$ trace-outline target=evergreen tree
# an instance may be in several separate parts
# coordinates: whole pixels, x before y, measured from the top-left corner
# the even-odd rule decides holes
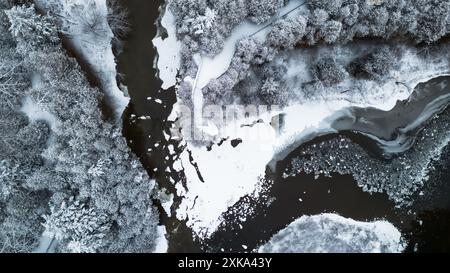
[[[52,206],[50,208],[50,214],[43,217],[45,221],[43,224],[45,228],[46,235],[57,240],[62,243],[65,243],[64,248],[71,252],[75,252],[79,253],[84,252],[90,253],[95,252],[102,248],[105,244],[104,240],[110,228],[108,216],[91,208],[88,208],[77,200],[70,200],[68,203],[64,202],[58,207]]]
[[[55,26],[51,21],[50,17],[42,16],[36,13],[34,5],[26,6],[28,5],[23,5],[19,6],[14,6],[10,9],[5,11],[5,12],[9,19],[10,23],[10,31],[12,34],[23,48],[18,48],[25,51],[29,50],[28,45],[34,48],[41,46],[47,42],[57,42],[57,36],[56,34],[57,30]]]

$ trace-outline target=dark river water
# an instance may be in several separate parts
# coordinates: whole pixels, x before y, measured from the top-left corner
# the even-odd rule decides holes
[[[398,210],[385,194],[369,194],[362,191],[351,176],[336,175],[331,178],[320,178],[316,181],[311,175],[300,175],[295,177],[283,178],[282,172],[296,154],[295,149],[283,160],[277,163],[274,171],[267,169],[266,178],[273,183],[264,197],[265,200],[272,200],[271,204],[245,197],[222,216],[227,220],[210,239],[200,242],[193,238],[192,233],[183,221],[179,221],[174,217],[168,217],[160,207],[161,223],[167,227],[169,239],[169,252],[232,251],[244,251],[242,245],[246,245],[249,251],[268,239],[299,216],[331,212],[362,221],[369,221],[377,219],[386,219],[402,231],[410,242],[406,251],[437,251],[450,250],[450,201],[450,172],[448,168],[450,164],[448,147],[442,162],[431,175],[431,183],[427,184],[435,198],[417,197],[418,201],[412,211]],[[118,58],[118,70],[123,84],[127,86],[131,101],[124,115],[124,134],[128,141],[129,145],[140,158],[144,165],[160,186],[172,193],[176,192],[170,180],[183,181],[184,177],[172,169],[173,160],[169,155],[168,145],[178,146],[177,141],[165,139],[164,132],[170,134],[171,123],[167,121],[177,97],[174,89],[162,90],[154,65],[156,53],[151,42],[157,32],[158,8],[164,1],[121,0],[122,4],[130,11],[131,32],[124,41],[122,51]],[[236,223],[234,210],[249,202],[256,212],[243,223]],[[378,151],[374,141],[369,138],[349,133],[353,140],[370,151]],[[321,137],[303,145],[307,145],[334,136],[330,135]],[[372,117],[379,119],[386,118],[377,112],[372,112]],[[146,97],[162,99],[162,105]],[[180,201],[180,197],[175,197],[174,208]],[[146,119],[139,119],[140,115],[150,117]],[[166,168],[173,170],[167,174]],[[387,138],[393,135],[383,134]],[[389,127],[392,132],[396,129]],[[390,126],[388,121],[385,126]]]

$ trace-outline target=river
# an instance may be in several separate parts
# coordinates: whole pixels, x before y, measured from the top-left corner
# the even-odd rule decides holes
[[[274,234],[300,216],[328,212],[332,212],[358,220],[386,219],[409,236],[411,243],[408,247],[407,251],[435,250],[442,246],[431,239],[436,230],[448,238],[448,232],[439,228],[436,223],[450,222],[448,194],[441,194],[439,205],[433,205],[429,198],[421,197],[413,212],[396,209],[394,205],[385,194],[369,194],[362,191],[351,176],[334,175],[330,178],[320,178],[316,181],[311,175],[302,175],[290,178],[282,178],[282,172],[285,167],[296,154],[295,150],[278,163],[274,172],[267,168],[266,179],[273,182],[264,198],[272,200],[269,205],[261,200],[251,200],[250,204],[255,207],[254,215],[241,223],[234,221],[233,207],[237,208],[248,201],[245,197],[222,216],[228,220],[210,239],[199,242],[184,222],[168,216],[156,200],[160,210],[161,222],[167,227],[169,243],[169,252],[232,251],[245,251],[244,247],[251,249],[266,241]],[[170,180],[179,181],[185,179],[172,169],[173,157],[168,157],[170,144],[177,148],[179,143],[174,140],[167,140],[165,134],[170,134],[168,117],[176,100],[175,89],[163,90],[154,65],[156,52],[151,43],[158,29],[154,22],[158,20],[159,12],[157,7],[165,3],[161,0],[153,1],[121,0],[122,4],[130,11],[131,32],[123,43],[123,50],[118,59],[118,72],[123,75],[121,82],[127,86],[131,101],[124,115],[124,135],[133,151],[137,154],[149,172],[156,180],[160,188],[164,188],[170,193],[177,192]],[[387,140],[391,140],[396,129],[413,123],[428,103],[428,99],[398,104],[397,108],[387,114],[371,109],[354,109],[357,115],[364,113],[378,121],[383,130],[368,129],[361,124],[356,124],[358,131],[370,133]],[[447,154],[441,169],[437,168],[431,176],[436,186],[450,194],[448,183],[450,175],[447,167],[450,162]],[[349,133],[353,140],[374,153],[379,152],[373,138]],[[344,119],[334,126],[347,130],[346,124],[348,120]],[[416,214],[424,215],[423,225],[417,225]],[[433,87],[449,79],[444,78],[431,81]],[[301,145],[309,145],[324,138],[334,137],[331,134]],[[180,203],[181,198],[176,196],[173,209]],[[410,107],[406,118],[402,118],[405,107]],[[397,118],[395,123],[390,123],[393,116]],[[155,102],[155,98],[161,99],[162,103]],[[414,247],[416,243],[425,247]],[[450,245],[447,240],[447,250]],[[172,171],[166,172],[167,167]]]

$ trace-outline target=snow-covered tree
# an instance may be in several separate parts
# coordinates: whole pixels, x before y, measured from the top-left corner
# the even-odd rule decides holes
[[[23,45],[25,52],[28,46],[36,47],[44,44],[47,42],[54,42],[58,41],[57,30],[50,17],[40,15],[36,13],[34,5],[27,6],[28,5],[15,6],[5,12],[10,22],[10,31],[15,38],[19,41],[19,45]]]
[[[3,247],[2,252],[30,252],[38,245],[38,241],[43,231],[43,228],[40,224],[42,214],[46,212],[49,197],[47,192],[33,192],[17,186],[13,192],[5,202],[0,202],[0,207],[4,215],[2,221],[0,221],[0,247]]]
[[[11,232],[8,232],[2,229],[0,232],[0,253],[28,253],[32,251],[34,246],[36,246],[36,241],[32,238]]]
[[[330,20],[325,23],[320,29],[320,35],[325,42],[330,44],[335,43],[338,39],[340,35],[342,28],[342,23],[338,21],[332,20]]]
[[[241,40],[237,46],[235,56],[239,57],[242,62],[247,63],[262,63],[264,58],[265,57],[266,57],[268,53],[266,52],[268,51],[260,41],[256,39],[252,38],[246,38],[242,40]]]
[[[44,121],[38,120],[39,121],[30,122],[28,125],[17,132],[16,136],[22,147],[28,150],[32,150],[35,148],[41,149],[46,146],[50,133],[50,129],[48,124]]]
[[[304,36],[306,28],[306,20],[303,16],[299,16],[293,19],[283,19],[276,22],[273,26],[268,35],[268,42],[273,46],[280,48],[291,48],[295,46],[299,41],[301,41]]]
[[[60,45],[50,40],[43,40],[26,50],[17,50],[16,46],[22,46],[26,32],[21,30],[15,35],[2,35],[0,58],[0,85],[17,99],[0,109],[0,156],[2,179],[0,189],[3,194],[0,201],[0,245],[8,246],[8,251],[25,251],[11,247],[15,245],[19,248],[20,242],[29,242],[26,251],[31,251],[36,245],[43,232],[42,215],[50,217],[48,205],[50,200],[52,204],[59,204],[73,196],[84,202],[85,206],[79,208],[81,212],[91,215],[90,209],[99,214],[108,215],[109,224],[114,225],[114,230],[108,229],[105,233],[109,240],[97,240],[98,234],[94,233],[90,235],[67,238],[64,245],[75,251],[90,251],[94,249],[111,252],[148,252],[153,250],[159,216],[153,207],[151,198],[153,183],[130,150],[121,134],[121,126],[104,121],[99,107],[102,95],[99,89],[91,86],[76,60],[68,56]],[[26,97],[35,102],[44,110],[52,114],[58,123],[58,130],[50,132],[49,124],[39,121],[31,121],[20,111],[22,99]],[[53,11],[59,15],[64,24],[69,23],[68,19],[74,19],[73,28],[65,26],[62,31],[80,30],[80,20],[84,20],[82,15],[75,18],[64,16],[67,12],[73,15],[86,10],[68,2],[67,10],[60,5],[62,0],[40,2],[54,7]],[[4,16],[3,20],[0,12],[0,29],[9,30],[13,14],[20,13],[19,20],[23,19],[22,13],[8,7],[11,11],[10,16]],[[38,16],[35,10],[25,6],[17,6],[25,9],[32,16],[45,20],[50,17],[46,15]],[[31,76],[39,78],[39,85],[30,85]],[[53,134],[51,145],[47,148],[49,133]],[[11,87],[13,82],[23,82],[25,85]],[[100,17],[102,21],[101,25],[108,22],[102,13]],[[89,18],[92,13],[85,13]],[[11,243],[14,238],[18,243]],[[16,26],[12,29],[22,29]]]
[[[207,6],[206,0],[172,0],[171,3],[170,8],[177,14],[177,18],[178,22],[180,22],[188,18],[194,18],[199,14],[204,14],[205,10],[206,10]]]
[[[82,253],[92,253],[97,251],[105,244],[104,239],[110,228],[110,223],[107,215],[92,208],[87,208],[86,205],[76,200],[71,200],[67,203],[63,202],[59,207],[51,206],[49,215],[44,215],[44,224],[46,236],[57,239],[64,249],[66,249],[71,252]]]
[[[343,66],[337,63],[335,59],[331,57],[326,57],[321,59],[316,63],[313,66],[311,71],[315,79],[320,81],[326,86],[328,86],[342,82],[345,78],[347,74]]]
[[[216,21],[218,21],[216,27],[221,34],[226,37],[231,33],[232,29],[236,26],[246,18],[248,13],[247,11],[246,0],[224,0],[220,1],[212,1],[213,10],[215,10],[217,15],[216,16]]]
[[[19,176],[23,175],[22,174],[21,172],[18,164],[15,164],[8,160],[4,160],[6,159],[0,161],[0,200],[7,200],[8,197],[15,192],[14,182],[20,179]]]
[[[284,0],[248,0],[246,2],[249,19],[258,24],[260,24],[266,21],[284,5]]]
[[[315,45],[317,41],[316,33],[319,31],[321,38],[329,43],[342,42],[349,42],[357,38],[375,37],[382,39],[388,39],[392,37],[400,37],[406,40],[409,39],[417,43],[425,43],[429,44],[437,41],[448,33],[448,20],[450,12],[450,3],[447,1],[441,1],[437,0],[429,1],[423,0],[410,2],[403,0],[368,1],[364,0],[341,1],[321,0],[308,0],[308,5],[311,11],[311,13],[308,23],[308,29],[307,40],[309,45]],[[341,31],[341,37],[337,40],[335,40],[339,22],[342,24]],[[335,30],[329,33],[323,29]],[[331,34],[329,38],[327,34]],[[327,23],[330,21],[334,23]]]
[[[188,18],[183,21],[183,28],[181,28],[184,32],[190,35],[204,37],[214,35],[211,33],[216,24],[216,11],[211,9],[208,6],[205,10],[204,14],[199,14],[193,18]]]
[[[282,91],[281,83],[273,78],[267,78],[263,83],[258,95],[259,98],[262,102],[262,104],[271,105],[278,105],[283,106],[287,103],[288,99],[287,93]]]
[[[11,110],[18,105],[22,91],[28,87],[29,83],[24,74],[22,68],[22,61],[15,51],[15,48],[10,48],[5,45],[0,53],[0,114]]]
[[[101,159],[99,160],[98,160],[96,164],[91,166],[88,170],[88,174],[89,174],[95,177],[98,177],[104,174],[106,167],[106,165],[110,164],[111,162],[110,160],[106,159],[107,160]]]
[[[261,83],[255,95],[255,99],[253,99],[252,103],[257,103],[265,105],[272,105],[285,106],[288,104],[290,96],[290,90],[287,89],[283,80],[286,72],[286,68],[282,66],[279,66],[269,63],[263,65],[261,71],[258,72],[258,76]]]
[[[216,16],[217,18],[216,11],[212,9],[210,9],[209,7],[205,9],[205,14],[202,19],[204,24],[207,29],[211,29],[216,21]]]
[[[432,43],[437,41],[445,35],[450,32],[450,29],[447,28],[448,21],[450,17],[450,2],[448,1],[430,0],[432,1],[424,0],[414,1],[415,8],[419,11],[417,15],[417,23],[416,27],[412,32],[416,41],[420,43],[420,42],[424,42],[428,44]]]
[[[311,10],[315,10],[320,9],[326,11],[331,17],[335,17],[339,16],[341,11],[341,7],[344,1],[342,0],[308,0],[308,5]]]
[[[317,9],[313,10],[309,18],[309,23],[315,26],[319,26],[319,27],[324,24],[329,20],[329,15],[327,11],[323,9]]]
[[[393,50],[388,47],[382,47],[362,56],[352,61],[348,67],[348,71],[354,76],[358,78],[379,79],[383,77],[388,74],[395,65],[397,60],[400,59],[396,55]]]
[[[358,22],[359,8],[360,7],[356,4],[350,4],[341,8],[341,15],[340,15],[343,19],[343,23],[349,26],[353,26],[354,24]]]
[[[0,9],[0,45],[1,45],[3,49],[5,46],[9,46],[9,47],[14,46],[10,44],[13,42],[10,31],[9,30],[10,25],[9,20],[3,9]]]

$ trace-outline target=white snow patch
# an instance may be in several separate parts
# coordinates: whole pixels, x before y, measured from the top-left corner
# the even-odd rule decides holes
[[[158,226],[157,229],[157,238],[155,244],[156,244],[155,249],[153,252],[154,253],[167,253],[168,249],[168,242],[166,237],[167,233],[165,226]]]
[[[171,217],[172,215],[171,211],[171,207],[174,201],[174,194],[171,193],[169,194],[166,193],[166,189],[164,188],[163,188],[159,191],[158,192],[158,197],[157,195],[158,200],[160,200],[161,205],[168,216]],[[168,171],[166,168],[166,172]]]
[[[173,163],[172,168],[177,172],[179,172],[183,170],[183,166],[181,160],[177,160]]]
[[[159,78],[163,81],[162,88],[166,90],[176,84],[176,78],[178,71],[180,67],[181,59],[180,54],[182,46],[181,42],[177,40],[176,33],[176,29],[175,18],[173,14],[170,10],[168,4],[165,10],[164,15],[161,20],[161,24],[166,30],[168,36],[164,39],[159,35],[152,40],[153,45],[156,47],[158,54],[157,67],[159,71]]]
[[[173,144],[169,144],[168,146],[169,154],[171,155],[175,155],[174,145]]]
[[[23,102],[22,105],[21,110],[32,122],[41,120],[42,121],[46,122],[50,127],[53,132],[56,132],[58,127],[58,121],[57,117],[53,114],[43,109],[29,97],[26,97]]]
[[[53,253],[55,252],[55,248],[57,244],[57,242],[52,234],[50,234],[46,231],[45,230],[42,236],[41,236],[39,240],[39,244],[37,248],[33,250],[33,253]]]
[[[311,216],[303,216],[292,223],[278,233],[267,243],[259,248],[257,252],[264,253],[339,253],[343,252],[348,253],[396,253],[401,252],[405,249],[401,239],[401,233],[390,223],[386,221],[360,222],[334,214],[322,214]]]

